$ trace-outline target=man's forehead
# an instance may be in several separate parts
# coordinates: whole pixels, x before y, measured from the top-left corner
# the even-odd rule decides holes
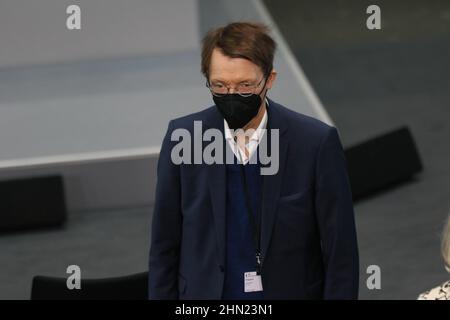
[[[252,62],[246,59],[242,58],[234,58],[223,55],[219,50],[214,50],[211,61],[210,68],[210,79],[212,80],[231,81],[235,82],[250,81],[257,79],[262,72],[260,71],[258,66]]]
[[[245,75],[241,76],[235,75],[222,75],[218,74],[216,75],[212,74],[210,78],[210,81],[224,82],[238,83],[245,82],[253,82],[257,80],[256,76]]]
[[[210,75],[210,79],[213,81],[224,81],[235,82],[254,81],[258,79],[259,75],[257,69],[253,68],[229,68],[221,66],[216,67],[218,68],[211,68]]]

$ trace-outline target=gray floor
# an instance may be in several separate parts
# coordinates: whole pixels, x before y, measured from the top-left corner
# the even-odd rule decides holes
[[[152,210],[149,206],[140,208],[93,212],[80,212],[71,214],[65,228],[57,230],[50,230],[20,233],[0,236],[0,299],[29,299],[32,279],[34,275],[42,275],[67,277],[66,270],[69,265],[78,265],[81,269],[81,278],[98,278],[119,276],[141,272],[148,270],[147,264],[150,235],[150,218]]]
[[[413,181],[376,195],[355,205],[361,260],[360,297],[364,299],[414,299],[419,293],[450,278],[443,267],[439,252],[440,236],[444,221],[450,209],[450,106],[450,59],[450,3],[446,1],[377,1],[382,13],[382,30],[373,32],[365,28],[365,9],[370,2],[364,1],[346,1],[340,2],[296,0],[292,1],[266,0],[274,17],[295,53],[309,79],[340,131],[344,145],[349,146],[402,125],[409,125],[416,140],[426,170]],[[365,269],[373,263],[381,267],[381,290],[367,290]]]

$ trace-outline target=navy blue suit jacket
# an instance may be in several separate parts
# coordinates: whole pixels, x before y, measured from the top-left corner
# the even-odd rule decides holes
[[[269,99],[268,112],[268,128],[278,128],[280,137],[278,174],[264,176],[262,210],[261,240],[263,263],[261,272],[265,299],[356,299],[358,294],[359,262],[352,198],[342,146],[336,129],[315,119],[295,112]],[[170,121],[163,143],[158,163],[157,180],[149,260],[149,299],[221,299],[224,280],[226,220],[226,183],[225,164],[185,164],[175,165],[171,160],[171,149],[178,141],[171,141],[171,133],[178,128],[186,129],[193,134],[195,120],[202,121],[203,130],[215,127],[223,132],[223,120],[215,105],[200,112]]]

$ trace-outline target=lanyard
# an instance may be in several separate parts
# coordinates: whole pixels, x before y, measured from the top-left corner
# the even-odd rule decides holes
[[[251,225],[253,242],[254,242],[256,262],[256,271],[259,276],[260,274],[262,265],[261,246],[261,215],[257,213],[255,215],[252,210],[251,205],[250,196],[248,188],[247,180],[244,168],[244,164],[241,156],[240,155],[241,160],[241,164],[239,165],[241,168],[241,174],[244,191],[245,200],[246,206],[246,211]],[[264,188],[264,178],[263,180],[263,184],[262,188]]]

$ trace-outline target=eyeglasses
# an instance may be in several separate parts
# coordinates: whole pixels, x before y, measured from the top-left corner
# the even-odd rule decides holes
[[[238,84],[234,89],[234,91],[238,94],[243,97],[246,97],[250,96],[255,93],[256,90],[261,84],[265,78],[264,76],[257,84],[245,82]],[[219,82],[215,83],[216,82],[210,83],[208,79],[206,82],[206,87],[208,87],[212,94],[217,97],[221,97],[227,95],[228,93],[229,95],[230,87],[225,85],[225,84]]]

